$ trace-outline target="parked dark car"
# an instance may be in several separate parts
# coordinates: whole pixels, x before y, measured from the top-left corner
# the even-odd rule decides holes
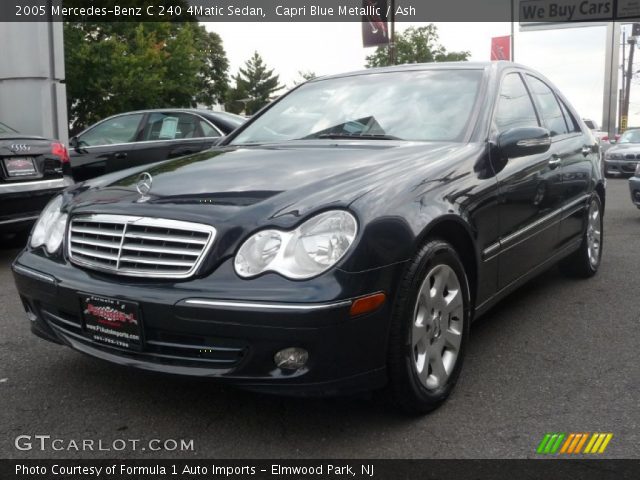
[[[615,143],[615,144],[606,151],[605,158],[605,176],[628,176],[633,175],[640,160],[640,129],[636,128],[632,128],[625,131]]]
[[[82,181],[102,175],[167,159],[196,153],[214,146],[224,136],[230,133],[245,121],[243,117],[229,113],[194,109],[163,109],[131,112],[115,115],[95,124],[76,136],[70,139],[72,172],[75,181]]]
[[[29,246],[13,264],[16,283],[35,334],[113,363],[154,371],[219,379],[250,389],[289,394],[332,394],[388,387],[399,405],[410,412],[428,412],[445,400],[457,381],[468,341],[470,323],[511,291],[560,260],[563,270],[582,277],[594,276],[601,262],[605,195],[597,142],[562,95],[540,74],[512,63],[464,63],[379,68],[313,80],[287,93],[207,152],[96,179],[67,190],[50,204],[33,233]],[[42,247],[51,230],[66,233]]]
[[[63,144],[56,140],[45,139],[39,136],[22,134],[0,122],[0,233],[19,233],[31,227],[44,207],[54,195],[73,183],[69,175],[68,166],[69,159],[67,150]]]

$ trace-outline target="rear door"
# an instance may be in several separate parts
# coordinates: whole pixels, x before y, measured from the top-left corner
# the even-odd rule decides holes
[[[186,112],[166,111],[168,112],[153,112],[148,115],[141,136],[140,148],[141,163],[147,163],[196,153],[210,146],[208,140],[205,136],[205,128],[207,133],[212,127],[198,115]]]
[[[495,165],[500,198],[499,216],[500,242],[498,267],[500,289],[507,286],[543,262],[551,256],[558,239],[561,201],[561,171],[559,163],[554,163],[551,152],[508,159],[505,165]],[[503,77],[493,122],[494,137],[512,128],[540,126],[540,120],[529,92],[520,73],[513,71]]]
[[[557,249],[561,247],[571,240],[581,236],[584,223],[584,211],[591,189],[593,174],[593,165],[598,165],[594,157],[598,155],[598,146],[593,136],[582,132],[575,116],[571,113],[566,104],[550,86],[538,77],[528,74],[527,81],[547,127],[551,131],[552,139],[551,151],[554,159],[560,162],[562,175],[562,188],[561,192],[562,206],[562,219],[559,232]]]

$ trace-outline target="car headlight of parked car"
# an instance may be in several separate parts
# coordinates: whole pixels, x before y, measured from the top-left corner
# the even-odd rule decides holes
[[[61,194],[52,199],[42,212],[35,225],[31,236],[30,245],[33,249],[44,245],[47,251],[52,254],[57,251],[61,244],[63,239],[68,215],[62,212],[61,208],[63,200]]]
[[[353,215],[343,210],[323,212],[311,218],[292,231],[285,231],[273,229],[263,230],[256,233],[243,243],[235,258],[235,269],[238,275],[244,278],[250,278],[267,271],[273,271],[291,279],[307,279],[324,272],[336,264],[346,253],[354,241],[357,231],[357,221]]]
[[[622,159],[623,158],[622,154],[616,153],[607,153],[606,156],[607,159],[616,160]]]

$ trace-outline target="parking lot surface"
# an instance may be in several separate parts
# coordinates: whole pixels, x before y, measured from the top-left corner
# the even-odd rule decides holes
[[[568,280],[554,268],[516,292],[474,325],[463,374],[453,395],[443,407],[426,417],[410,418],[395,412],[380,394],[334,399],[281,398],[244,392],[209,382],[155,375],[117,367],[33,337],[14,286],[9,266],[19,250],[5,246],[0,251],[0,458],[157,458],[161,457],[208,458],[508,458],[535,457],[535,449],[546,432],[611,432],[614,436],[604,455],[608,458],[640,458],[640,369],[639,354],[640,212],[630,202],[626,180],[608,180],[603,264],[597,277],[587,280]],[[193,451],[108,450],[80,452],[67,449],[68,441],[101,440],[103,449],[119,439],[141,441],[141,449],[152,439],[193,440]],[[17,451],[13,440],[20,435],[46,435],[64,440],[61,451]]]

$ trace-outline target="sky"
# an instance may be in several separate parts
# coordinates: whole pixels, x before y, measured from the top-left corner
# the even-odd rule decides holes
[[[207,29],[219,33],[231,65],[230,72],[233,76],[254,51],[258,51],[270,68],[280,75],[280,81],[290,87],[300,78],[298,71],[311,71],[318,75],[330,74],[363,69],[366,56],[375,50],[362,48],[360,23],[249,23],[219,22],[205,24]],[[602,26],[521,32],[516,24],[515,41],[515,61],[536,69],[552,81],[570,101],[582,117],[602,122],[606,27]],[[489,61],[491,37],[510,34],[511,27],[509,22],[482,23],[478,22],[458,23],[440,21],[437,25],[441,43],[449,51],[467,50],[471,52],[470,61]],[[640,102],[634,104],[632,94],[629,125],[640,125]],[[396,23],[396,30],[401,31],[410,26],[422,24]]]

